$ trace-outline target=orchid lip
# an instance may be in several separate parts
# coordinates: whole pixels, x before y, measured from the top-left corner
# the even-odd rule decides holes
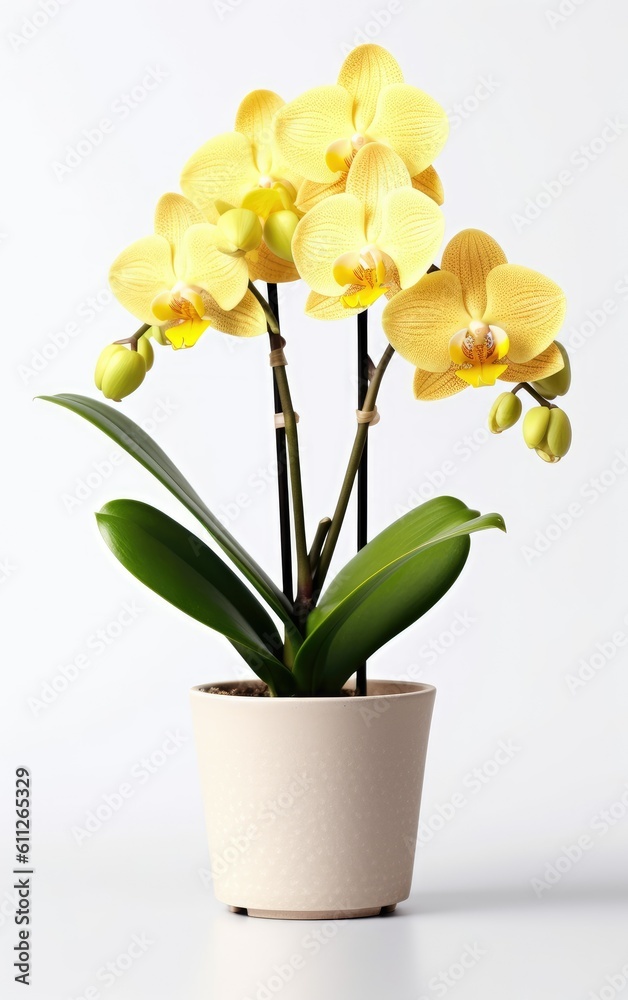
[[[504,363],[509,347],[509,338],[503,329],[475,320],[470,322],[468,327],[457,332],[449,341],[449,352],[452,362],[457,366],[456,375],[471,386],[478,387],[484,385],[494,385],[497,378],[506,371],[509,362]]]

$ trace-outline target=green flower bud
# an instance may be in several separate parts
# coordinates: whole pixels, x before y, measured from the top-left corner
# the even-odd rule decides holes
[[[123,348],[119,351],[111,354],[102,374],[100,387],[106,398],[118,401],[134,392],[143,382],[146,372],[146,363],[143,356],[137,351]]]
[[[548,400],[552,400],[559,396],[565,395],[569,389],[571,384],[571,367],[569,357],[565,348],[556,341],[556,345],[559,349],[564,362],[564,366],[561,370],[550,376],[532,383],[533,387]]]
[[[523,434],[525,442],[529,448],[537,448],[543,442],[548,428],[550,413],[550,408],[543,406],[532,407],[526,414],[523,423]]]
[[[148,371],[152,368],[154,361],[154,351],[151,342],[147,335],[143,335],[139,340],[137,344],[137,352],[143,357],[146,367],[146,371]]]
[[[291,244],[293,235],[299,220],[298,216],[290,210],[280,210],[272,213],[266,221],[263,232],[265,242],[271,251],[278,257],[289,262],[293,262]]]
[[[112,357],[117,353],[126,349],[120,344],[113,343],[104,348],[99,357],[96,366],[94,376],[95,385],[99,390],[102,389],[102,381],[104,373]]]
[[[257,215],[249,209],[227,209],[219,218],[217,223],[218,237],[218,248],[224,253],[231,254],[246,253],[258,247],[262,238],[262,225]]]
[[[498,396],[494,402],[489,414],[488,423],[489,428],[492,433],[497,434],[515,425],[521,416],[522,410],[522,403],[518,396],[511,392],[504,392]]]
[[[550,411],[550,418],[548,430],[546,437],[548,447],[547,452],[550,457],[550,461],[556,461],[565,456],[570,448],[572,440],[572,428],[567,414],[561,408],[555,407]]]
[[[152,326],[143,337],[150,337],[161,346],[171,346],[169,340],[165,337],[164,332],[160,326]]]
[[[524,418],[523,427],[524,439],[529,448],[535,449],[540,458],[549,463],[555,463],[567,454],[571,445],[572,437],[571,425],[566,413],[558,407],[551,407],[540,406],[530,409]]]

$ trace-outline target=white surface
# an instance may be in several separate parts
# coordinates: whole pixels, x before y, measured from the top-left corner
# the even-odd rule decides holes
[[[371,675],[421,678],[439,687],[424,792],[423,820],[439,826],[439,808],[451,817],[418,853],[414,895],[393,919],[346,924],[281,992],[288,997],[439,996],[429,981],[476,941],[487,953],[452,990],[455,997],[583,997],[598,994],[626,962],[625,903],[628,810],[618,805],[607,833],[597,818],[626,792],[626,648],[613,648],[615,632],[628,633],[626,493],[628,436],[625,415],[625,331],[628,294],[627,128],[588,164],[578,149],[601,134],[608,118],[628,123],[625,49],[628,9],[617,0],[403,2],[373,39],[393,50],[407,76],[452,110],[452,137],[437,165],[446,186],[447,237],[466,226],[481,226],[499,239],[511,260],[535,267],[561,283],[570,299],[565,340],[573,349],[574,387],[566,403],[576,434],[569,458],[550,469],[525,450],[518,430],[489,440],[484,428],[492,393],[469,392],[439,404],[417,404],[410,395],[411,369],[397,359],[380,393],[382,421],[372,434],[372,531],[378,530],[428,489],[445,461],[451,462],[443,489],[482,509],[503,512],[510,533],[477,536],[464,578],[428,617],[374,658]],[[239,661],[229,646],[142,590],[113,560],[98,538],[92,512],[113,496],[144,498],[195,527],[169,496],[127,457],[112,466],[113,445],[80,420],[31,398],[60,390],[94,394],[90,375],[100,347],[135,327],[105,290],[108,265],[119,248],[149,231],[155,198],[176,185],[183,160],[208,136],[230,128],[238,101],[252,87],[269,86],[287,97],[335,78],[344,50],[384,4],[234,0],[221,13],[207,0],[66,3],[23,45],[12,39],[39,5],[6,0],[2,13],[3,201],[0,218],[3,306],[3,514],[0,539],[3,659],[0,897],[10,912],[12,781],[16,764],[32,767],[35,793],[34,998],[82,997],[103,964],[125,950],[134,934],[146,933],[156,944],[101,996],[250,998],[302,943],[307,927],[232,918],[216,905],[197,873],[208,865],[196,775],[190,741],[148,775],[140,761],[160,749],[171,729],[190,737],[187,689],[197,682],[239,676]],[[162,351],[143,388],[125,404],[125,412],[157,424],[154,434],[217,511],[239,502],[229,525],[272,573],[279,573],[273,482],[261,485],[274,457],[266,342],[239,343],[209,332],[195,350],[177,355]],[[309,530],[333,504],[352,435],[354,334],[351,325],[323,326],[302,316],[304,288],[282,290],[281,307],[302,438]],[[72,829],[124,781],[134,792],[112,819],[78,846]],[[539,900],[531,882],[584,834],[592,846]],[[28,700],[80,653],[88,663],[56,701],[35,715]],[[60,181],[53,167],[105,116],[114,130]],[[573,180],[530,225],[516,225],[516,216],[566,169]],[[0,974],[4,996],[19,995],[10,967],[14,928],[6,918],[0,928]],[[117,619],[127,601],[143,609],[101,652],[94,634]],[[166,76],[125,116],[119,102],[151,69]],[[608,644],[592,679],[572,693],[565,679],[597,653],[597,643]],[[33,356],[72,322],[75,335],[33,374]],[[490,763],[502,739],[520,748],[498,772]],[[101,478],[76,505],[68,500],[97,463]],[[548,529],[555,539],[543,555],[524,555]],[[581,512],[564,531],[554,525],[572,503]],[[348,524],[337,565],[351,554],[354,529]],[[451,643],[451,628],[458,615],[468,624]],[[327,373],[321,359],[332,349],[338,366]],[[479,786],[470,773],[478,766],[490,779]],[[466,805],[443,810],[457,792]]]

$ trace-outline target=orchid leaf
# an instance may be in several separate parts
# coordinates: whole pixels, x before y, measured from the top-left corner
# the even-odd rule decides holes
[[[363,548],[334,579],[309,617],[306,638],[296,656],[293,672],[301,692],[311,695],[337,693],[359,665],[384,644],[427,612],[452,586],[465,564],[470,547],[469,534],[490,527],[506,529],[500,514],[480,515],[455,498],[442,496],[414,509],[392,524]]]
[[[295,686],[291,673],[277,657],[282,647],[282,640],[271,618],[255,596],[225,562],[194,534],[165,514],[148,504],[126,499],[111,501],[96,515],[100,531],[108,546],[125,568],[144,584],[186,614],[227,637],[252,669],[269,687],[274,694],[288,695],[294,693]]]
[[[111,438],[157,478],[200,522],[283,622],[295,648],[300,645],[301,637],[294,623],[290,603],[278,587],[214,515],[166,454],[146,432],[120,410],[92,398],[73,394],[59,394],[39,397],[68,409],[92,423]]]

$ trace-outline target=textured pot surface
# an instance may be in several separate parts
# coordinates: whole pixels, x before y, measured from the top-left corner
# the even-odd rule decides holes
[[[209,841],[212,877],[217,900],[259,916],[314,917],[368,915],[393,906],[409,896],[425,760],[435,689],[425,684],[369,680],[367,697],[307,698],[284,699],[229,696],[209,693],[200,686],[191,691],[193,722]],[[251,685],[232,682],[211,686],[231,690]]]

